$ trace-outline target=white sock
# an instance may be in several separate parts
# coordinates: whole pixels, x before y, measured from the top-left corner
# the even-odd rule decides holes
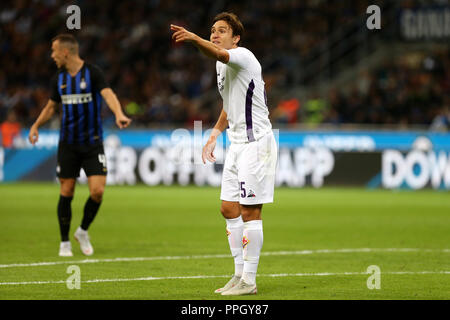
[[[243,243],[244,249],[243,248],[244,260],[244,268],[242,278],[246,283],[250,284],[254,284],[256,280],[256,276],[259,260],[261,250],[263,243],[263,229],[262,220],[252,220],[244,223],[243,239]]]
[[[226,219],[226,223],[227,227],[226,227],[228,239],[229,244],[231,253],[234,258],[235,268],[235,275],[241,277],[243,272],[244,264],[243,256],[242,239],[243,235],[244,223],[241,216],[237,218],[233,219]]]

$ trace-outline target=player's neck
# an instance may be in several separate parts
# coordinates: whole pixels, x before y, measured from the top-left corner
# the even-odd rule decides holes
[[[79,56],[75,56],[75,57],[69,59],[66,64],[66,69],[71,76],[75,76],[79,71],[82,67],[84,62]]]
[[[234,44],[232,45],[227,47],[223,47],[223,49],[228,50],[234,49],[239,47],[238,46]]]

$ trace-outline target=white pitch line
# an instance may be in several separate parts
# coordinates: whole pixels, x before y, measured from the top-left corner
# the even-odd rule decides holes
[[[144,257],[130,257],[99,259],[70,260],[46,262],[24,263],[2,264],[1,263],[0,268],[29,267],[48,266],[66,264],[80,264],[97,263],[120,262],[146,261],[169,260],[183,260],[200,259],[223,258],[230,258],[232,254],[216,254],[214,255],[199,255],[177,256],[166,256]],[[290,251],[261,252],[261,256],[297,255],[321,254],[334,253],[357,253],[380,252],[436,252],[449,253],[450,249],[431,249],[409,248],[352,248],[348,249],[326,249],[312,250]]]
[[[227,278],[231,276],[230,275],[215,275],[207,276],[209,275],[186,276],[158,277],[121,278],[111,279],[96,279],[81,281],[79,283],[93,283],[116,282],[143,281],[186,279],[197,279],[220,278]],[[321,273],[309,273],[277,274],[261,274],[256,276],[261,277],[292,277],[325,276],[340,276],[363,275],[369,275],[372,273],[362,272],[351,272],[335,273],[323,272]],[[1,286],[14,285],[31,285],[54,284],[62,284],[66,283],[66,280],[60,280],[56,281],[41,281],[19,282],[4,282],[0,283]],[[408,275],[431,274],[450,274],[450,271],[420,271],[416,272],[408,271],[404,271],[400,272],[382,272],[382,275],[390,274],[391,275]]]

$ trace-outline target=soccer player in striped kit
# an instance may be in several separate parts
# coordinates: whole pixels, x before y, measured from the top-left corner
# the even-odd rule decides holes
[[[257,294],[256,276],[263,239],[263,230],[261,212],[263,204],[273,202],[274,187],[277,156],[277,147],[270,123],[261,65],[250,50],[238,46],[244,29],[236,14],[224,12],[214,18],[209,42],[179,26],[171,25],[175,42],[191,42],[206,56],[216,60],[218,88],[223,100],[223,109],[208,141],[202,150],[202,159],[212,162],[216,160],[213,153],[218,136],[228,127],[227,132],[231,144],[227,153],[223,171],[221,190],[221,212],[226,221],[228,240],[235,264],[235,273],[225,286],[214,291],[223,295]]]
[[[89,256],[93,254],[93,248],[87,231],[99,210],[106,183],[107,168],[103,145],[103,133],[101,117],[102,98],[115,115],[117,125],[120,129],[126,128],[132,120],[124,115],[116,95],[106,83],[103,74],[99,68],[82,60],[79,55],[79,46],[77,41],[71,34],[62,34],[55,37],[52,41],[52,52],[51,56],[58,68],[57,74],[53,78],[51,84],[51,97],[35,122],[30,129],[29,140],[33,145],[38,141],[38,128],[52,117],[60,103],[62,103],[61,125],[57,159],[57,173],[60,183],[60,196],[57,208],[61,239],[59,256],[73,256],[69,239],[69,232],[72,214],[71,209],[71,202],[74,195],[76,180],[82,167],[88,178],[90,195],[85,204],[83,219],[74,236],[79,243],[82,253]]]

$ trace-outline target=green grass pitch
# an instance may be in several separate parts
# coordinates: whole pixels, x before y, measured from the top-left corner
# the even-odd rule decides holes
[[[258,294],[254,296],[227,297],[214,294],[214,290],[224,284],[234,271],[234,264],[229,251],[224,220],[219,211],[219,188],[189,187],[107,186],[100,212],[89,230],[95,253],[86,261],[72,235],[82,219],[82,210],[88,195],[87,186],[78,184],[72,206],[71,239],[74,257],[64,258],[58,256],[59,238],[56,210],[59,191],[58,184],[0,184],[0,299],[123,299],[214,300],[253,299],[257,300],[340,299],[450,299],[450,197],[448,192],[424,191],[395,191],[340,188],[300,189],[276,188],[275,203],[263,207],[264,243],[257,276]],[[71,275],[66,272],[70,264],[80,267],[81,289],[68,289],[66,281]],[[370,275],[366,273],[370,264],[380,267],[380,289],[368,289],[367,282]]]

